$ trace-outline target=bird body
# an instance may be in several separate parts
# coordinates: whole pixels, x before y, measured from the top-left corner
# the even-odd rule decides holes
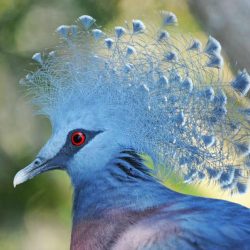
[[[246,96],[250,88],[250,77],[245,70],[239,72],[231,82],[225,82],[222,77],[223,59],[221,55],[221,44],[214,38],[210,36],[204,50],[200,41],[170,34],[170,30],[177,24],[177,18],[173,13],[162,11],[162,26],[153,36],[147,32],[145,24],[139,20],[132,20],[132,26],[116,26],[113,34],[107,34],[95,26],[95,19],[86,15],[79,17],[77,25],[62,25],[56,30],[62,40],[55,50],[46,55],[36,54],[32,57],[41,67],[35,72],[28,74],[21,83],[26,86],[32,97],[38,112],[48,117],[52,126],[52,136],[31,164],[16,174],[14,181],[15,186],[41,173],[55,169],[65,170],[70,177],[74,191],[73,220],[71,250],[100,249],[214,249],[250,249],[250,209],[229,202],[180,194],[169,189],[162,184],[173,172],[179,175],[185,183],[199,183],[205,179],[214,185],[219,185],[222,190],[232,194],[246,192],[250,174],[250,136],[249,129],[250,113]],[[150,168],[143,159],[143,155],[150,157],[154,164]],[[237,108],[236,103],[242,103],[241,107]]]
[[[95,182],[92,181],[86,182],[75,190],[74,206],[73,210],[74,214],[71,248],[75,250],[96,249],[115,249],[119,250],[142,249],[237,249],[250,249],[250,212],[247,208],[228,202],[219,200],[183,195],[170,190],[153,178],[136,167],[136,164],[130,164],[130,174],[126,173],[128,168],[122,166],[129,163],[126,160],[119,166],[111,164],[105,173],[100,173],[100,176],[96,175]],[[133,175],[133,171],[138,173]]]

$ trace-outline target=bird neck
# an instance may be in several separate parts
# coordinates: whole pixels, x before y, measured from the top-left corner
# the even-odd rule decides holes
[[[144,164],[140,156],[133,151],[127,150],[121,152],[116,158],[109,163],[105,170],[95,175],[95,180],[84,182],[74,188],[73,222],[73,224],[77,224],[80,221],[101,218],[112,211],[141,211],[164,204],[168,199],[174,199],[178,194],[168,189],[151,176],[150,170]]]

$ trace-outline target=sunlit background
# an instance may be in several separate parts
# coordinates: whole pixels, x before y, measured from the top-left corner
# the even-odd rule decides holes
[[[248,16],[250,5],[246,0],[240,0],[238,6],[230,10],[234,0],[215,1],[211,0],[192,0],[188,1],[182,0],[0,0],[0,140],[0,249],[9,250],[63,250],[69,249],[71,222],[71,199],[72,191],[69,180],[65,173],[56,171],[42,175],[14,189],[12,183],[15,172],[29,163],[49,137],[50,131],[50,125],[45,118],[32,115],[32,111],[24,92],[18,84],[19,79],[35,67],[30,57],[36,52],[51,47],[57,43],[57,37],[54,31],[60,24],[71,24],[79,16],[83,14],[91,15],[98,20],[99,25],[109,29],[116,25],[122,25],[125,19],[129,21],[134,18],[142,19],[146,23],[156,26],[159,18],[158,11],[164,9],[175,12],[179,20],[179,31],[186,33],[198,38],[205,43],[209,32],[225,44],[224,54],[228,59],[226,76],[230,78],[231,71],[235,71],[244,64],[246,68],[250,68],[250,50],[249,46],[250,33]],[[196,186],[181,185],[175,178],[167,184],[172,188],[183,192],[232,200],[250,207],[250,194],[230,196],[207,184]]]

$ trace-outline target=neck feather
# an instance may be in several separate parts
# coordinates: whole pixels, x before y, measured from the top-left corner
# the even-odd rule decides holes
[[[179,195],[168,189],[159,182],[153,177],[151,176],[150,169],[145,166],[140,156],[132,150],[124,150],[114,159],[109,164],[102,173],[97,173],[94,181],[87,181],[76,187],[74,191],[74,204],[73,208],[74,224],[78,221],[86,219],[97,218],[102,216],[106,213],[116,210],[139,211],[158,206],[166,202],[171,197]]]

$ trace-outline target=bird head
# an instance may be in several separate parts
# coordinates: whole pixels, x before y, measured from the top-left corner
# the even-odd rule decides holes
[[[149,155],[155,163],[167,168],[165,172],[174,171],[187,183],[207,179],[218,183],[223,190],[245,192],[250,174],[249,167],[249,109],[243,108],[238,110],[234,107],[240,97],[244,99],[250,88],[250,77],[246,71],[240,71],[233,81],[227,83],[222,77],[223,59],[221,55],[221,46],[215,38],[210,36],[203,51],[201,41],[183,38],[182,34],[169,34],[165,29],[177,22],[176,16],[170,12],[162,12],[163,21],[159,30],[153,35],[146,31],[146,27],[141,20],[133,20],[131,26],[126,22],[126,27],[116,26],[113,33],[105,33],[96,27],[92,29],[96,19],[85,15],[80,17],[75,25],[70,26],[62,25],[57,30],[61,40],[55,50],[46,54],[36,53],[32,58],[41,65],[38,70],[27,75],[21,82],[30,91],[34,104],[39,107],[38,111],[48,117],[52,125],[52,137],[29,166],[17,173],[14,182],[15,186],[40,173],[53,169],[63,169],[67,171],[75,185],[87,178],[94,176],[98,172],[104,171],[106,166],[122,149],[127,148]],[[226,92],[230,94],[230,105],[228,104]],[[162,171],[157,172],[159,168],[155,168],[157,177]]]
[[[41,173],[56,169],[65,170],[71,178],[73,185],[75,185],[94,176],[99,172],[104,172],[106,164],[110,161],[123,149],[121,145],[127,145],[126,143],[115,129],[111,129],[110,127],[106,127],[100,123],[100,118],[96,112],[92,109],[87,112],[79,112],[78,108],[74,111],[71,106],[68,114],[64,109],[64,117],[57,117],[57,122],[52,125],[52,133],[51,137],[45,145],[40,151],[34,161],[26,167],[17,173],[14,179],[14,186],[24,182],[32,178]]]

